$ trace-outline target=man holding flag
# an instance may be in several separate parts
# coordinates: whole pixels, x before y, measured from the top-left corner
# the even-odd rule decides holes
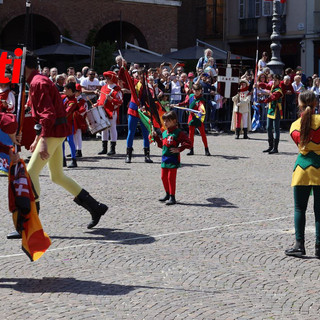
[[[29,99],[32,110],[32,115],[38,124],[38,129],[36,138],[30,147],[30,151],[33,153],[27,168],[29,174],[37,196],[40,197],[40,189],[39,176],[44,166],[48,164],[51,180],[60,185],[70,193],[75,196],[74,201],[79,205],[85,208],[90,212],[92,219],[86,228],[90,229],[99,223],[100,218],[109,209],[106,205],[98,202],[85,190],[80,187],[75,181],[64,174],[62,164],[63,160],[62,151],[62,144],[70,130],[66,117],[66,111],[64,107],[59,93],[53,82],[50,81],[46,76],[40,75],[37,71],[37,57],[31,53],[27,51],[25,67],[25,76],[26,80],[29,84]],[[37,203],[38,213],[40,208],[39,197]]]

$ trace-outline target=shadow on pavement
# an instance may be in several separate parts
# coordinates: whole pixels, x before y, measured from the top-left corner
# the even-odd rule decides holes
[[[227,160],[235,160],[244,159],[248,159],[251,157],[236,156],[219,155],[218,155],[211,155],[214,157],[219,157],[223,158]]]
[[[117,231],[121,229],[118,229],[98,228],[100,229],[95,229],[91,232],[85,232],[88,236],[79,237],[75,236],[76,237],[68,236],[50,236],[50,238],[55,239],[70,239],[93,240],[106,240],[109,242],[113,242],[117,244],[130,245],[145,244],[149,244],[155,242],[155,238],[151,236],[143,234],[140,234],[132,232],[127,232]],[[93,237],[89,235],[97,235]]]
[[[210,203],[203,204],[195,203],[187,203],[177,202],[177,204],[182,205],[205,207],[211,207],[230,208],[238,208],[238,207],[229,202],[224,198],[207,198],[209,199],[205,199]]]
[[[67,292],[88,295],[125,295],[136,289],[166,290],[175,291],[192,292],[213,294],[222,292],[220,291],[196,290],[189,290],[184,288],[180,288],[143,286],[139,285],[135,286],[129,285],[123,285],[108,283],[103,283],[98,281],[80,280],[73,278],[45,277],[41,279],[23,278],[0,278],[0,289],[7,288],[20,292],[29,293],[54,293]]]

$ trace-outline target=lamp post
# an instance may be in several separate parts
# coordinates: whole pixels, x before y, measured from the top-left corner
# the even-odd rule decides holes
[[[279,32],[280,28],[280,17],[279,13],[280,9],[280,1],[274,0],[273,1],[273,10],[272,27],[273,31],[270,37],[272,43],[270,46],[272,54],[272,56],[271,60],[267,65],[271,70],[274,74],[279,74],[281,75],[283,70],[284,64],[281,60],[280,54],[281,46],[280,42],[281,38],[281,36]]]

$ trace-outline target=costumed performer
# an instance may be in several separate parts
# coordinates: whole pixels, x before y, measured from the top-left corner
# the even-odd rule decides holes
[[[235,131],[235,138],[239,140],[241,129],[243,130],[243,139],[249,139],[248,134],[248,130],[251,131],[251,115],[250,108],[251,94],[249,91],[249,83],[246,79],[241,79],[239,85],[239,93],[232,98],[233,104],[233,111],[231,125],[231,131]]]
[[[186,134],[178,127],[177,114],[173,111],[169,111],[162,116],[162,119],[166,128],[166,129],[162,134],[162,139],[154,132],[155,141],[156,141],[159,148],[162,148],[161,177],[166,194],[163,198],[158,200],[162,202],[168,201],[165,205],[174,205],[176,202],[175,196],[176,186],[176,182],[177,170],[180,166],[180,154],[183,150],[192,148],[192,144],[190,140]]]
[[[39,201],[40,193],[40,189],[39,176],[44,166],[48,164],[49,171],[51,180],[55,183],[60,185],[75,197],[74,200],[77,204],[85,208],[90,212],[92,219],[87,226],[89,230],[98,224],[101,217],[108,209],[107,205],[97,202],[91,195],[72,179],[66,176],[63,171],[63,163],[62,144],[66,137],[71,132],[66,117],[66,111],[63,105],[61,97],[53,82],[45,76],[41,75],[37,72],[37,57],[31,53],[27,51],[25,72],[26,80],[29,85],[29,94],[32,110],[32,114],[36,121],[41,127],[35,140],[29,149],[33,153],[27,168],[36,193],[38,197],[36,201],[39,213],[40,205]]]
[[[317,100],[315,94],[311,91],[304,91],[298,96],[299,110],[301,117],[292,124],[290,130],[291,137],[298,147],[299,154],[295,163],[292,178],[291,186],[293,187],[294,201],[295,246],[285,251],[285,255],[300,257],[306,255],[305,246],[305,237],[306,211],[310,194],[313,190],[314,198],[315,232],[316,237],[315,244],[315,256],[320,259],[320,115],[314,113],[317,105]]]
[[[110,121],[111,127],[106,129],[101,132],[102,146],[102,150],[97,154],[103,154],[112,155],[116,154],[116,144],[118,136],[117,131],[117,121],[119,112],[119,108],[123,102],[123,95],[120,86],[118,86],[118,77],[116,73],[112,71],[108,71],[103,73],[107,83],[101,88],[100,95],[99,99],[97,103],[98,106],[103,106],[107,116]],[[111,143],[110,151],[108,153],[108,139]]]
[[[268,85],[266,89],[270,90],[269,97],[264,100],[263,103],[268,103],[267,122],[268,141],[269,145],[268,149],[267,149],[262,152],[267,152],[270,154],[278,153],[278,146],[280,138],[280,121],[283,117],[282,102],[283,93],[280,87],[281,75],[276,74],[272,85]]]
[[[128,106],[128,124],[127,147],[127,152],[125,162],[127,163],[131,163],[133,148],[133,142],[136,130],[139,120],[142,131],[145,161],[147,163],[154,163],[150,158],[150,151],[149,132],[148,130],[140,119],[138,109],[142,107],[140,97],[142,94],[143,85],[141,80],[142,76],[142,72],[137,70],[137,77],[133,79],[125,68],[126,63],[123,59],[123,65],[120,69],[119,74],[119,78],[123,81],[124,87],[130,89],[131,93],[131,98],[130,102]]]
[[[204,125],[203,123],[205,119],[205,101],[202,95],[202,86],[198,83],[192,84],[192,91],[193,93],[186,97],[185,101],[182,102],[176,105],[179,106],[187,106],[191,109],[201,112],[201,118],[198,117],[194,112],[190,112],[188,119],[189,133],[189,138],[192,144],[192,147],[187,155],[194,155],[194,136],[196,127],[200,132],[201,136],[205,149],[205,156],[210,156],[211,155],[209,151]]]
[[[75,97],[76,97],[79,108],[79,109],[74,112],[74,142],[76,150],[76,158],[78,158],[82,157],[82,133],[84,133],[87,131],[88,127],[85,119],[86,113],[88,110],[88,105],[86,101],[82,96],[81,90],[81,86],[78,82],[76,85],[76,90]]]

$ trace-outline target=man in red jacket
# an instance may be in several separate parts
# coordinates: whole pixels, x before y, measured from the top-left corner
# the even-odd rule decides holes
[[[26,59],[25,76],[29,86],[29,98],[32,110],[32,115],[35,119],[38,125],[37,134],[35,140],[30,147],[30,150],[33,154],[27,168],[38,198],[36,201],[38,210],[40,209],[39,201],[40,191],[39,176],[44,166],[48,164],[51,180],[60,185],[75,197],[74,201],[89,211],[92,217],[91,222],[86,226],[89,230],[99,223],[100,218],[109,209],[106,205],[98,202],[85,190],[72,179],[66,176],[63,171],[62,143],[70,132],[66,117],[66,111],[63,105],[61,97],[53,82],[49,80],[46,76],[40,75],[37,71],[37,58],[28,51]]]

